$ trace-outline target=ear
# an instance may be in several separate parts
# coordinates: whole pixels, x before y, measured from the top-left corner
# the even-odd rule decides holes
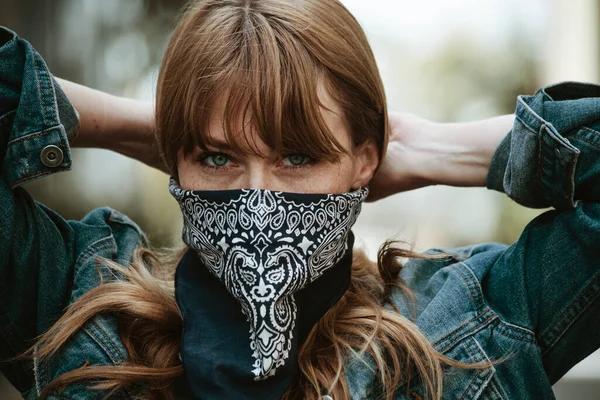
[[[351,188],[354,190],[364,187],[370,182],[374,175],[379,163],[379,148],[373,141],[369,140],[355,149],[355,164],[356,168],[355,177]]]

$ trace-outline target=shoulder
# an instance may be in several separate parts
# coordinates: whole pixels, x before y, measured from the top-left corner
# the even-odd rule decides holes
[[[103,258],[125,266],[129,265],[136,250],[141,247],[149,247],[147,236],[135,222],[125,215],[109,207],[103,207],[92,211],[79,221],[68,221],[73,230],[76,243],[74,247],[76,252],[75,256],[72,301],[74,301],[86,292],[108,280],[114,280],[116,276],[102,262]]]
[[[415,324],[436,350],[448,357],[460,362],[469,363],[487,362],[505,357],[504,349],[511,348],[528,355],[520,359],[528,360],[527,356],[538,354],[534,336],[529,332],[503,320],[487,301],[483,288],[487,271],[494,267],[498,259],[509,246],[497,243],[483,243],[474,245],[455,248],[432,248],[423,253],[430,256],[441,255],[446,257],[423,259],[412,259],[408,261],[399,276],[414,296],[413,300],[398,288],[393,290],[391,298],[394,307],[385,306],[391,311],[396,311]],[[510,369],[500,374],[494,365],[481,369],[452,369],[452,376],[443,386],[443,398],[508,398],[502,384],[522,376],[522,369]],[[353,398],[375,398],[368,393],[377,379],[369,356],[361,355],[358,361],[347,359],[349,379],[350,390]],[[414,398],[424,398],[423,387],[418,382],[408,390]],[[397,399],[407,391],[405,386],[398,389]]]
[[[407,283],[410,288],[417,291],[424,285],[431,285],[432,278],[440,284],[444,283],[456,269],[457,264],[462,263],[468,260],[469,268],[478,270],[478,272],[483,271],[494,263],[497,259],[508,247],[507,245],[498,243],[483,243],[466,246],[453,248],[441,247],[431,248],[421,254],[432,258],[415,259],[411,259],[406,263],[399,276],[402,279]]]
[[[68,308],[82,296],[94,289],[111,281],[121,279],[116,273],[108,268],[101,260],[106,259],[127,267],[131,261],[136,249],[147,244],[146,236],[137,224],[125,215],[111,208],[96,208],[79,221],[67,221],[74,234],[76,252],[72,275],[72,285]],[[35,383],[32,395],[39,395],[40,390],[50,382],[63,374],[70,372],[84,364],[97,366],[104,365],[120,365],[127,361],[128,352],[121,338],[118,326],[118,315],[108,312],[97,313],[74,334],[68,344],[62,347],[57,355],[46,359],[35,359],[36,367],[33,372]],[[88,398],[90,391],[83,384],[75,383],[63,388],[61,394],[51,398]],[[115,396],[119,398],[138,398],[136,386],[124,390]]]
[[[507,245],[499,243],[489,242],[491,243],[482,243],[459,247],[452,248],[442,247],[430,248],[422,254],[447,254],[455,261],[464,261],[478,254],[501,251],[506,249]]]
[[[401,313],[419,325],[426,333],[438,338],[442,337],[444,332],[452,326],[459,325],[468,320],[474,315],[485,313],[487,309],[481,287],[481,283],[502,253],[507,249],[507,245],[496,243],[484,243],[454,248],[432,248],[422,254],[439,257],[434,258],[414,259],[409,260],[401,271],[399,277],[414,296],[412,300],[406,293],[399,289],[395,289],[392,293],[392,301]]]
[[[72,225],[83,229],[88,228],[108,228],[115,241],[119,242],[124,244],[128,242],[135,242],[139,245],[147,246],[149,245],[147,237],[140,227],[132,219],[118,211],[109,207],[103,207],[95,209],[89,213],[80,221],[73,221]]]

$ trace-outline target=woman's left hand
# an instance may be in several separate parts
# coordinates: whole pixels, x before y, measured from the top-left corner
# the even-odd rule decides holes
[[[507,115],[474,122],[460,123],[435,123],[408,113],[393,113],[389,115],[390,123],[390,135],[386,155],[377,173],[370,183],[369,201],[375,201],[397,193],[437,184],[463,187],[484,186],[493,154],[502,140],[510,130],[514,121],[514,115]]]
[[[430,137],[435,128],[435,124],[427,120],[410,113],[391,113],[389,117],[390,123],[390,135],[386,155],[376,174],[369,184],[370,192],[368,201],[375,201],[400,192],[407,191],[423,187],[431,184],[426,177],[424,170],[429,153],[425,144],[430,141]]]

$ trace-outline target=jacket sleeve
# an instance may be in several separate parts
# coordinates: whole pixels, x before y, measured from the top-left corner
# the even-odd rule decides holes
[[[25,362],[3,362],[8,358],[16,356],[26,350],[37,336],[46,331],[61,314],[64,307],[68,304],[72,280],[75,236],[69,224],[57,214],[36,203],[21,186],[25,182],[71,168],[71,159],[67,136],[78,128],[77,114],[56,82],[52,77],[40,55],[26,41],[19,38],[10,30],[0,27],[0,162],[2,166],[0,185],[0,368],[9,380],[22,392],[32,386]]]
[[[488,188],[503,192],[520,204],[531,207],[550,207],[554,208],[535,219],[525,228],[519,239],[498,258],[483,283],[486,296],[496,310],[508,321],[530,330],[535,334],[549,380],[554,383],[578,362],[600,347],[600,86],[570,82],[539,90],[534,96],[518,98],[514,127],[495,152],[490,168],[487,183]]]

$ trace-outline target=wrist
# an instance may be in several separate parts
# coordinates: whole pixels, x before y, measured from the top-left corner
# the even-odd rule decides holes
[[[99,148],[127,154],[133,143],[149,143],[152,136],[153,111],[150,104],[98,91],[94,91],[95,95],[79,107],[80,122],[80,133],[72,143],[74,147]],[[93,107],[93,111],[89,108]]]
[[[123,97],[108,95],[105,105],[105,116],[101,134],[103,142],[106,142],[103,147],[112,150],[117,150],[122,147],[127,147],[129,142],[140,141],[145,143],[152,139],[154,119],[153,118],[154,112],[152,104]]]
[[[151,104],[116,96],[78,84],[61,79],[56,78],[79,115],[79,130],[71,144],[75,147],[91,147],[115,150],[122,147],[123,143],[137,140],[146,141],[152,136],[154,120],[153,115],[153,108]]]
[[[107,115],[101,136],[102,144],[100,147],[117,152],[124,155],[138,160],[154,167],[162,169],[162,162],[159,158],[154,136],[154,108],[152,104],[127,98],[113,96],[109,104],[107,111]]]
[[[79,115],[79,132],[70,144],[74,147],[100,148],[114,151],[135,159],[157,168],[165,169],[159,156],[154,137],[154,110],[152,104],[116,96],[62,79],[56,78],[62,88]]]
[[[435,123],[409,113],[390,113],[390,135],[386,154],[376,175],[369,184],[373,190],[369,199],[373,201],[396,193],[432,185],[471,186],[484,186],[492,157],[499,144],[509,131],[515,117],[511,115],[470,123]]]
[[[463,123],[431,123],[427,142],[422,145],[426,153],[423,174],[423,179],[431,185],[436,184],[465,187],[484,186],[491,158],[499,142],[507,130],[489,129],[494,126],[489,120],[475,122]]]

